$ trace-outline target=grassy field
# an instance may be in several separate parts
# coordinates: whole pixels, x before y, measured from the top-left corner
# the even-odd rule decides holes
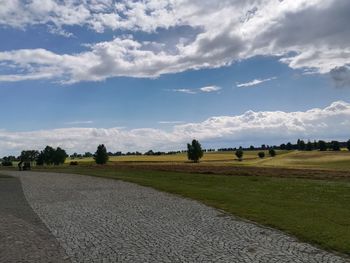
[[[338,180],[320,180],[293,178],[284,178],[261,176],[232,176],[200,174],[130,169],[118,165],[114,166],[80,165],[78,166],[70,166],[35,168],[40,171],[46,171],[82,174],[105,177],[133,182],[142,185],[201,201],[206,204],[223,210],[234,215],[254,221],[265,225],[274,227],[296,236],[301,240],[316,244],[326,249],[338,251],[350,255],[350,179]]]
[[[217,165],[240,166],[269,167],[295,168],[306,169],[325,169],[343,171],[350,171],[350,152],[344,150],[339,152],[327,151],[323,152],[317,151],[313,151],[309,152],[305,151],[277,151],[277,155],[274,157],[269,157],[267,150],[265,152],[266,158],[260,159],[257,155],[258,151],[245,151],[244,154],[243,161],[239,162],[236,158],[233,152],[215,152],[205,153],[201,161],[200,165]],[[130,163],[154,163],[183,164],[188,162],[186,154],[178,154],[174,155],[148,156],[116,156],[110,157],[110,163],[121,163],[125,162]],[[84,163],[93,163],[93,158],[82,158],[73,160]],[[67,159],[66,163],[70,163],[71,159]]]

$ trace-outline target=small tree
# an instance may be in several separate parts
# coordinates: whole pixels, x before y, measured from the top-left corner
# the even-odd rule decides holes
[[[269,149],[269,154],[271,157],[275,157],[276,155],[276,151],[273,149]]]
[[[340,145],[338,141],[332,141],[331,144],[331,149],[334,151],[340,151]]]
[[[104,144],[102,144],[97,147],[97,151],[95,152],[94,159],[97,164],[104,164],[108,161],[109,157],[108,156],[106,146],[105,148]]]
[[[350,140],[348,140],[347,143],[347,148],[350,152]]]
[[[261,159],[265,157],[265,152],[258,152],[259,159],[260,157]]]
[[[309,140],[306,145],[306,149],[305,147],[306,151],[312,151],[313,147],[313,145]]]
[[[297,144],[298,150],[302,150],[301,151],[305,150],[305,142],[302,140],[298,139]]]
[[[291,143],[289,141],[286,145],[286,150],[292,150],[293,147]]]
[[[326,151],[327,149],[327,143],[325,141],[321,140],[320,141],[319,139],[318,144],[320,151]]]
[[[193,161],[194,162],[199,162],[199,159],[203,157],[203,151],[201,145],[197,140],[193,140],[191,144],[187,144],[188,151],[187,149],[187,151],[188,159]]]
[[[244,153],[242,149],[237,149],[239,150],[236,150],[235,154],[239,161],[242,161],[242,158]]]

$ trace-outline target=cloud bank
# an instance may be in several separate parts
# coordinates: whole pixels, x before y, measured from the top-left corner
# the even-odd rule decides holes
[[[42,149],[45,145],[59,146],[71,152],[95,151],[98,144],[104,143],[110,151],[146,151],[151,149],[164,151],[184,149],[187,142],[195,138],[201,141],[204,146],[211,147],[234,147],[248,143],[259,145],[263,143],[279,143],[296,140],[297,138],[312,139],[350,139],[350,103],[338,101],[323,109],[316,108],[303,112],[264,111],[258,112],[248,111],[241,115],[212,117],[202,122],[194,123],[176,124],[171,131],[147,128],[130,130],[122,128],[68,128],[22,132],[13,132],[5,130],[0,130],[0,156],[12,153],[18,154],[22,149]]]
[[[83,81],[99,81],[118,76],[155,78],[163,74],[208,68],[217,68],[259,55],[264,56],[274,56],[293,69],[299,69],[307,73],[325,74],[332,72],[337,82],[348,85],[349,70],[338,71],[350,64],[350,0],[249,0],[245,1],[231,0],[216,1],[208,0],[154,0],[136,1],[88,0],[80,1],[70,0],[62,1],[54,0],[40,1],[0,0],[0,25],[4,26],[25,29],[37,25],[47,25],[50,32],[57,32],[69,36],[69,26],[78,26],[85,27],[95,32],[100,33],[107,29],[131,32],[128,36],[118,36],[112,40],[86,45],[86,50],[79,53],[59,54],[43,49],[31,49],[13,50],[0,52],[0,62],[2,67],[11,69],[14,73],[0,75],[0,81],[14,81],[44,79],[58,80],[64,83],[73,83]],[[177,43],[140,41],[133,37],[133,32],[144,32],[157,35],[158,29],[189,27],[196,33],[194,39],[185,34],[177,33]]]

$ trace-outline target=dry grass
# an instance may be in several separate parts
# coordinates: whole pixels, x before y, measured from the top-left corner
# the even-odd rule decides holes
[[[266,158],[260,159],[257,155],[259,151],[245,151],[244,154],[243,161],[239,162],[236,158],[233,152],[215,152],[205,153],[198,166],[232,166],[239,167],[243,166],[256,167],[272,167],[298,169],[308,169],[327,170],[346,171],[350,172],[350,151],[345,151],[336,152],[330,151],[323,152],[317,151],[304,152],[296,151],[277,151],[277,157],[269,157],[267,150],[265,152]],[[122,163],[143,164],[147,164],[152,165],[156,164],[177,165],[189,164],[186,154],[177,154],[175,155],[147,156],[116,156],[110,157],[110,164]],[[82,159],[75,159],[80,163],[94,163],[93,158],[84,158]],[[71,161],[69,158],[66,163]]]

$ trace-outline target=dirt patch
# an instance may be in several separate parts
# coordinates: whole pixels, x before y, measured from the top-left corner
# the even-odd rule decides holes
[[[159,164],[161,163],[146,164],[116,163],[110,166],[120,169],[133,170],[137,171],[144,170],[160,171],[179,172],[189,173],[212,174],[235,176],[263,176],[278,177],[299,178],[322,179],[350,179],[350,172],[326,170],[304,169],[278,168],[262,167],[229,166],[212,165],[184,163],[186,164]]]

